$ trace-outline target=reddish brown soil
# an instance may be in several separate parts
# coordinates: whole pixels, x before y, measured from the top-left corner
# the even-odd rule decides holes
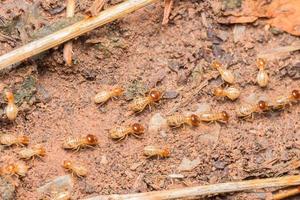
[[[56,177],[67,173],[61,166],[64,159],[76,160],[89,168],[89,175],[85,178],[75,178],[74,199],[104,194],[141,192],[247,179],[299,174],[299,170],[293,168],[288,163],[300,159],[300,133],[299,129],[300,109],[299,104],[282,111],[259,115],[255,115],[253,120],[240,120],[235,117],[235,108],[248,94],[255,93],[273,98],[299,87],[299,51],[270,60],[267,69],[270,75],[270,83],[266,89],[261,89],[254,83],[257,71],[255,63],[257,53],[265,49],[288,45],[300,39],[285,33],[273,34],[260,23],[246,26],[244,39],[237,43],[233,42],[232,26],[219,25],[216,21],[219,10],[215,0],[207,1],[176,1],[168,26],[162,27],[163,2],[161,2],[138,11],[118,21],[97,29],[81,37],[74,41],[74,58],[76,62],[72,67],[63,66],[62,47],[49,51],[45,57],[35,61],[29,61],[0,76],[1,82],[12,88],[27,75],[32,75],[37,78],[38,87],[37,94],[41,96],[42,101],[27,105],[13,124],[4,119],[0,121],[0,132],[18,134],[23,133],[30,137],[30,145],[40,143],[48,150],[45,158],[27,162],[31,167],[27,176],[20,180],[16,192],[16,199],[36,199],[37,195],[36,189]],[[171,109],[188,99],[187,106],[179,106],[178,112],[195,111],[198,103],[209,103],[215,111],[227,110],[231,117],[227,125],[213,123],[194,129],[189,128],[169,130],[166,135],[146,131],[142,140],[131,137],[117,144],[108,138],[108,129],[123,123],[139,122],[147,126],[151,117],[158,112],[165,116]],[[128,87],[133,81],[139,81],[150,87],[157,86],[166,90],[175,90],[181,88],[180,96],[174,99],[165,99],[151,111],[147,110],[141,114],[128,117],[128,102],[123,98],[116,101],[110,101],[101,108],[90,101],[97,91],[117,85]],[[208,65],[214,58],[218,58],[237,74],[237,85],[242,91],[241,98],[235,102],[217,99],[211,95],[211,89],[223,82],[219,78],[209,80],[208,85],[188,100],[189,96],[194,93],[201,82],[206,80],[213,71]],[[100,140],[99,148],[81,150],[75,153],[63,150],[61,146],[63,140],[70,136],[79,136],[94,133]],[[147,159],[142,155],[143,147],[151,144],[167,146],[171,149],[171,157],[167,159]],[[4,165],[17,160],[16,153],[21,147],[4,148],[0,152],[0,164]],[[52,0],[44,2],[43,16],[50,21],[64,17],[64,12],[57,14],[50,14],[51,6],[60,5],[59,1]],[[197,167],[188,172],[179,172],[177,168],[184,157],[191,159],[200,158],[201,162]],[[255,193],[241,193],[215,196],[210,199],[251,199],[259,198],[260,190]],[[13,44],[3,41],[0,45],[0,55],[23,43],[19,41]],[[184,175],[185,179],[171,181],[166,175],[178,172]],[[108,46],[110,54],[88,41],[97,40]],[[83,12],[93,1],[82,1],[76,12]],[[9,18],[5,7],[0,6],[1,16]],[[203,70],[198,77],[193,78],[195,69]],[[119,41],[122,49],[110,44]],[[203,14],[207,19],[207,26],[203,22]],[[3,1],[1,5],[13,1]],[[296,75],[290,70],[298,70]],[[107,163],[103,162],[103,157],[107,158]],[[137,163],[141,164],[135,169]]]

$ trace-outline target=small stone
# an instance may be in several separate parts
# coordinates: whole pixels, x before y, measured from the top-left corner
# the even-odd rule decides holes
[[[169,90],[171,91],[166,91],[164,94],[163,98],[168,99],[173,99],[178,97],[179,95],[179,93],[178,92],[174,90]]]
[[[226,165],[224,164],[226,163],[219,161],[215,161],[217,162],[213,162],[215,163],[213,164],[216,169],[224,169]]]
[[[101,159],[100,164],[105,165],[109,164],[108,163],[108,161],[106,155],[102,155]]]
[[[161,116],[161,114],[160,113],[156,113],[156,115],[155,113],[151,119],[150,118],[149,127],[149,131],[154,133],[158,133],[158,131],[165,129],[167,127],[167,123],[165,118]]]
[[[61,176],[57,177],[49,182],[42,186],[37,189],[37,192],[41,194],[49,194],[55,192],[60,193],[58,192],[67,191],[71,192],[73,188],[74,183],[73,182],[72,177],[69,175],[64,175],[66,176]]]

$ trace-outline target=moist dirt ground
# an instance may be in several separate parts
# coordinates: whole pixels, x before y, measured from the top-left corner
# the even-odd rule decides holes
[[[30,167],[28,174],[22,178],[13,177],[16,185],[15,195],[6,199],[38,199],[37,188],[59,176],[69,174],[62,167],[63,160],[72,160],[88,168],[88,175],[83,178],[74,177],[73,199],[116,193],[121,194],[152,191],[258,178],[276,177],[299,174],[300,144],[300,108],[299,103],[280,111],[258,114],[246,120],[236,118],[235,108],[251,97],[256,98],[272,99],[280,95],[285,95],[294,89],[300,89],[300,60],[299,51],[282,54],[268,59],[267,69],[271,81],[265,89],[261,89],[256,83],[257,68],[255,64],[257,56],[262,51],[290,45],[300,38],[267,26],[262,22],[244,24],[242,28],[231,25],[222,25],[216,22],[223,8],[219,1],[184,0],[175,2],[168,25],[162,26],[163,0],[133,13],[124,18],[96,29],[73,40],[73,67],[65,66],[62,54],[62,45],[2,72],[0,78],[1,105],[0,110],[0,132],[17,135],[24,134],[30,138],[30,146],[40,144],[45,147],[47,153],[45,157],[26,162]],[[0,56],[30,41],[29,35],[31,31],[65,18],[65,5],[64,1],[46,0],[37,5],[37,1],[5,0],[0,2],[0,25],[11,24],[10,39],[0,38]],[[207,123],[195,128],[186,127],[161,131],[148,131],[149,121],[158,112],[164,117],[171,114],[193,112],[208,104],[212,112],[227,111],[231,117],[228,123]],[[211,92],[214,87],[225,85],[210,64],[214,59],[218,59],[235,74],[237,80],[235,84],[241,91],[241,97],[235,101],[214,97]],[[130,115],[128,111],[128,104],[134,98],[155,87],[169,94],[156,105],[138,114]],[[112,141],[108,136],[108,130],[116,126],[138,122],[147,128],[141,139],[130,137],[120,142]],[[69,137],[77,137],[92,133],[99,138],[99,146],[95,148],[87,148],[77,152],[67,151],[62,148],[62,142]],[[93,103],[92,99],[96,93],[104,89],[111,89],[116,85],[124,87],[126,91],[123,97],[100,106]],[[14,92],[20,112],[15,122],[8,121],[3,113],[6,103],[3,92],[8,89]],[[265,192],[275,192],[275,188],[267,190],[260,190],[209,196],[204,199],[263,199]],[[169,148],[171,152],[170,157],[165,159],[146,159],[143,155],[143,148],[147,145],[156,145]],[[1,147],[0,156],[0,166],[19,161],[16,153],[23,147]],[[178,168],[184,158],[197,161],[197,165],[187,171],[183,171]],[[76,8],[76,13],[84,13],[93,2],[84,0],[79,2]],[[184,176],[178,179],[171,178],[169,174],[179,174]],[[106,8],[122,1],[109,1]],[[246,29],[236,36],[235,29]]]

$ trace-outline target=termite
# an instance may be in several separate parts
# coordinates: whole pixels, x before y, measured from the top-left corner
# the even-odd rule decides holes
[[[169,149],[165,148],[161,148],[156,146],[148,146],[144,147],[144,155],[148,158],[152,157],[165,158],[170,156],[170,152]]]
[[[22,150],[18,152],[19,157],[22,159],[28,160],[29,159],[33,158],[37,156],[38,157],[42,157],[46,155],[46,153],[45,148],[37,145],[38,146],[36,146],[32,148],[28,148],[22,149]]]
[[[216,121],[224,123],[227,123],[229,119],[229,114],[225,111],[220,112],[215,113],[207,112],[198,114],[200,121],[208,122],[212,122]]]
[[[101,91],[95,95],[94,100],[95,103],[98,104],[102,104],[108,101],[108,100],[112,98],[113,99],[118,97],[122,95],[124,91],[124,89],[120,87],[115,87],[115,88],[109,91],[107,90]]]
[[[139,137],[140,134],[143,134],[145,129],[144,128],[141,124],[137,123],[135,123],[129,126],[122,126],[114,128],[109,131],[110,135],[110,136],[112,139],[121,140],[125,138],[130,134],[131,134],[136,137]]]
[[[135,112],[141,112],[147,107],[145,106],[150,106],[156,102],[158,102],[161,98],[162,95],[160,91],[154,89],[149,92],[149,93],[146,97],[142,97],[134,99],[132,103],[130,104],[129,109]]]
[[[11,164],[0,169],[0,175],[4,176],[6,175],[10,175],[25,176],[28,171],[29,167],[25,164],[20,162],[20,163]]]
[[[19,136],[17,136],[9,134],[2,134],[4,135],[0,135],[0,144],[7,146],[18,145],[16,146],[21,146],[28,145],[29,143],[29,139],[28,137],[23,135]]]
[[[300,100],[300,94],[299,90],[293,90],[290,94],[282,96],[280,96],[276,98],[272,101],[271,106],[274,109],[281,109],[288,105],[293,104],[291,103],[295,103]]]
[[[238,117],[246,117],[251,116],[255,113],[259,113],[264,112],[270,109],[270,105],[268,105],[266,101],[261,100],[256,104],[244,104],[238,107],[236,111]]]
[[[240,95],[241,92],[236,88],[234,87],[229,87],[224,89],[220,88],[216,88],[213,90],[213,94],[218,97],[227,97],[232,100],[236,100]]]
[[[257,82],[260,87],[266,87],[269,81],[269,78],[267,72],[265,71],[266,61],[263,59],[259,58],[256,63],[259,70],[258,74],[257,75],[257,79],[256,77]]]
[[[78,177],[82,177],[86,176],[88,172],[86,168],[80,165],[72,163],[71,161],[67,161],[67,160],[63,162],[63,168],[64,168],[71,172],[73,176],[73,174],[74,174],[78,176]]]
[[[6,96],[8,103],[6,109],[5,107],[5,112],[8,119],[12,121],[15,120],[18,114],[18,108],[15,104],[14,100],[14,96],[12,92],[6,92]]]
[[[230,70],[225,69],[219,61],[213,61],[211,65],[214,69],[217,69],[221,76],[223,80],[229,83],[229,84],[233,84],[235,82],[235,78],[233,74]]]
[[[167,122],[168,126],[173,127],[175,128],[180,127],[185,124],[191,126],[199,126],[200,122],[200,120],[198,116],[194,114],[192,114],[187,116],[181,115],[174,115],[167,117]]]
[[[70,149],[78,151],[81,148],[94,146],[98,144],[98,139],[93,135],[89,134],[83,137],[75,138],[69,138],[65,141],[64,141],[63,145],[62,145],[64,149]]]

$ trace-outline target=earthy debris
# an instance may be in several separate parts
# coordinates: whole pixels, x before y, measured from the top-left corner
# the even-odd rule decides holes
[[[0,177],[0,195],[1,199],[6,200],[11,200],[15,199],[15,188],[14,184],[4,177]]]
[[[231,24],[240,23],[251,23],[261,18],[267,18],[266,22],[272,26],[274,26],[279,29],[281,29],[291,34],[299,36],[300,35],[300,31],[298,27],[300,26],[300,2],[297,0],[274,0],[267,3],[263,0],[246,0],[248,1],[243,1],[241,10],[227,11],[224,14],[227,18],[223,18],[218,22]],[[231,8],[235,8],[232,5]]]
[[[89,16],[94,16],[98,15],[100,11],[101,11],[107,0],[95,0],[92,5],[86,12]]]
[[[199,165],[201,161],[199,160],[201,159],[197,158],[193,160],[189,160],[188,158],[184,157],[181,163],[178,168],[179,171],[190,171],[192,170]]]

